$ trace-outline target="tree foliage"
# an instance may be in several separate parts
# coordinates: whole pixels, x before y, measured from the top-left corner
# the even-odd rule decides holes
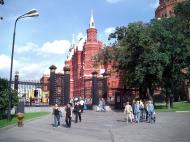
[[[187,78],[189,78],[189,73],[185,74],[181,71],[185,68],[189,68],[190,64],[190,0],[188,0],[177,5],[174,10],[176,16],[174,17],[158,19],[153,19],[148,23],[138,22],[129,24],[127,27],[124,26],[116,28],[115,32],[110,34],[109,39],[113,39],[116,41],[113,45],[112,55],[110,56],[112,60],[116,60],[118,64],[118,68],[121,73],[124,85],[127,83],[130,87],[134,87],[139,88],[141,97],[147,94],[147,89],[151,97],[152,96],[156,87],[161,87],[163,91],[162,93],[165,93],[168,100],[168,103],[172,103],[172,99],[174,95],[174,92],[179,85]],[[98,58],[104,62],[108,60],[107,56],[105,54],[100,52]],[[110,53],[105,53],[107,55]]]
[[[9,95],[8,86],[8,80],[0,78],[0,119],[4,116],[7,111],[8,107],[8,99]],[[18,104],[18,94],[17,92],[12,90],[11,97],[12,95],[12,99],[11,108],[12,108]]]

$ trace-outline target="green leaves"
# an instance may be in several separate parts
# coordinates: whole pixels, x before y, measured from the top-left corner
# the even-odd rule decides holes
[[[190,74],[184,75],[181,70],[184,68],[189,68],[190,62],[190,0],[178,4],[175,8],[176,17],[167,18],[163,18],[159,20],[155,19],[151,20],[149,24],[141,22],[131,23],[127,26],[117,27],[114,33],[110,34],[109,39],[114,39],[115,41],[112,47],[106,48],[100,51],[98,55],[97,59],[104,64],[108,64],[112,59],[118,63],[118,69],[120,72],[121,79],[123,79],[123,85],[128,85],[132,87],[138,87],[145,90],[149,89],[152,94],[154,89],[159,86],[163,88],[162,93],[166,92],[169,97],[173,92],[174,94],[174,89],[178,87],[181,82],[187,78]],[[111,50],[106,50],[110,48]]]
[[[0,78],[0,119],[1,119],[5,112],[8,108],[8,99],[9,95],[8,86],[8,80]],[[11,109],[14,105],[15,107],[18,103],[18,92],[17,92],[13,90],[12,91],[11,95],[12,97],[12,101],[11,105],[12,103]]]

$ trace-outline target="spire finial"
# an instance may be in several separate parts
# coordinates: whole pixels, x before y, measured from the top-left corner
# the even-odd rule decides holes
[[[91,15],[89,25],[90,28],[95,28],[95,24],[93,16],[93,10],[91,8]]]
[[[73,32],[72,37],[72,45],[76,44],[75,43],[75,34]]]

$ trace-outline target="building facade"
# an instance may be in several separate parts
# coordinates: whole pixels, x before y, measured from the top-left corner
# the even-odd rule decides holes
[[[63,82],[64,74],[60,73],[56,73],[56,71],[57,67],[53,65],[49,67],[50,71],[50,75],[43,75],[41,79],[40,80],[41,86],[42,84],[41,90],[42,88],[42,93],[44,97],[42,98],[44,98],[43,102],[49,103],[49,105],[53,105],[57,103],[58,104],[63,104]],[[48,97],[48,101],[47,99]]]
[[[182,2],[186,0],[159,0],[159,5],[156,10],[155,13],[155,17],[158,18],[169,17],[174,16],[174,9],[173,9],[176,4]]]
[[[107,97],[105,98],[113,97],[115,93],[121,86],[119,74],[113,69],[111,64],[107,65],[103,65],[103,64],[96,66],[94,66],[93,58],[102,48],[103,50],[103,43],[97,39],[97,29],[96,29],[94,20],[93,15],[91,15],[89,23],[89,27],[86,32],[87,34],[87,39],[83,39],[83,41],[78,41],[80,42],[76,43],[73,42],[70,51],[69,55],[66,61],[65,60],[65,65],[69,66],[70,68],[70,96],[71,98],[75,97],[90,98],[92,97],[92,72],[95,71],[99,74],[97,74],[98,82],[98,93],[99,97]],[[105,82],[107,85],[107,95],[103,96],[105,88]],[[107,71],[107,73],[106,80],[104,75],[102,74],[105,72],[105,68]],[[79,43],[81,42],[82,44]]]
[[[91,15],[88,28],[86,31],[86,39],[82,38],[76,42],[74,37],[66,60],[65,61],[65,67],[69,67],[70,71],[70,94],[69,98],[71,99],[77,97],[87,98],[92,98],[92,72],[97,71],[97,91],[99,98],[106,98],[104,99],[114,100],[116,94],[121,94],[129,99],[133,98],[138,95],[136,90],[131,89],[127,89],[122,85],[119,73],[113,66],[118,65],[114,62],[110,63],[106,65],[104,64],[94,65],[93,57],[104,47],[102,42],[97,39],[98,32],[95,26],[93,15]],[[49,92],[49,100],[53,100],[53,102],[49,101],[50,105],[55,103],[55,102],[59,103],[59,100],[62,100],[60,96],[63,96],[64,88],[63,89],[64,84],[59,83],[63,81],[64,75],[59,75],[55,73],[56,67],[51,65],[50,70],[50,76],[44,76],[41,78],[42,86],[44,92]],[[118,97],[122,100],[121,96]]]

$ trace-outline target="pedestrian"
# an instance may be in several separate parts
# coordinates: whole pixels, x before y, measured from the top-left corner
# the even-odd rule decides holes
[[[129,118],[131,123],[132,123],[132,114],[133,112],[132,107],[129,103],[128,101],[125,107],[124,112],[124,113],[126,116],[126,121],[128,124]]]
[[[54,121],[54,127],[59,127],[60,125],[60,109],[58,105],[56,103],[53,109]]]
[[[134,113],[135,107],[135,103],[136,103],[135,99],[133,99],[132,104],[132,111],[133,109],[132,118],[133,122],[135,122],[135,111]]]
[[[66,116],[65,117],[65,121],[68,128],[72,127],[71,126],[72,113],[72,109],[71,106],[72,108],[71,103],[68,103],[65,108]]]
[[[148,122],[151,123],[155,122],[155,113],[154,106],[152,102],[153,101],[148,101],[148,107],[147,105],[148,113]]]
[[[140,113],[140,120],[143,121],[144,119],[144,105],[141,99],[139,103]]]
[[[140,108],[139,101],[136,101],[134,108],[135,122],[138,123],[140,122]]]
[[[104,98],[102,98],[102,111],[105,112],[106,110],[105,105],[106,107],[106,103]]]
[[[84,100],[82,99],[80,99],[81,111],[81,113],[83,113],[84,107]]]
[[[75,123],[79,122],[78,121],[78,117],[80,122],[81,122],[81,107],[80,102],[77,102],[75,106],[74,105],[75,118]]]

